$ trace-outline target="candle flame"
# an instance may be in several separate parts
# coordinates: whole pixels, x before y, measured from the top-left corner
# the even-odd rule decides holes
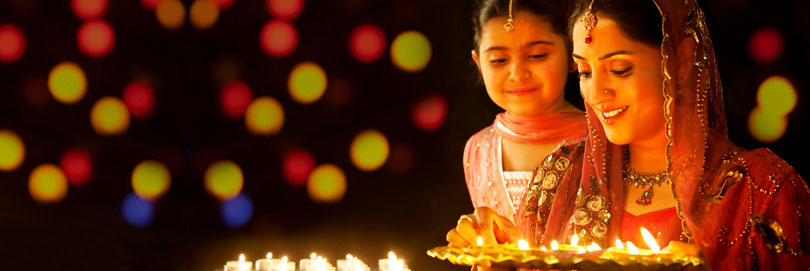
[[[483,240],[481,236],[478,236],[477,239],[476,244],[477,242],[477,246],[482,246],[483,244]]]
[[[582,247],[577,247],[577,253],[582,254],[586,252],[586,249]]]
[[[240,263],[240,264],[245,262],[246,260],[245,256],[242,252],[242,255],[241,253],[238,260]]]
[[[656,253],[660,253],[660,248],[657,243],[655,239],[652,235],[646,228],[642,227],[640,228],[643,238],[652,252]]]
[[[389,251],[388,256],[389,261],[396,261],[397,258],[393,251]]]
[[[553,240],[550,245],[552,251],[553,250],[558,250],[558,244],[556,240]]]
[[[578,236],[579,235],[575,234],[571,237],[571,246],[576,247],[578,242]]]
[[[314,252],[313,252],[310,254],[310,258],[314,260],[316,258],[317,254]]]
[[[616,248],[620,249],[624,249],[624,246],[622,242],[617,238],[615,241],[616,245]]]
[[[543,246],[539,249],[542,251],[547,251],[547,248],[544,246]]]
[[[270,252],[269,251],[266,255],[267,260],[268,259],[272,259],[273,258],[273,254]]]
[[[280,267],[281,271],[286,271],[288,263],[287,265],[288,260],[287,256],[283,256],[281,259],[281,265]]]
[[[599,246],[594,242],[593,242],[588,246],[587,246],[586,250],[589,251],[597,251],[601,250],[601,247]]]
[[[640,254],[640,252],[638,248],[630,241],[626,241],[627,247],[628,249],[630,254],[636,255]]]
[[[528,242],[522,239],[520,239],[518,243],[518,248],[521,250],[529,250],[530,247],[529,246]]]
[[[350,254],[347,254],[346,259],[350,261],[353,260],[354,257]]]

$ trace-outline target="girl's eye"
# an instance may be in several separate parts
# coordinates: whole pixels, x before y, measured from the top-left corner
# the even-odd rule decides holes
[[[546,54],[538,54],[530,55],[529,57],[534,59],[538,59],[543,58],[547,56],[548,56],[547,52]]]
[[[578,75],[578,78],[588,78],[590,77],[592,72],[590,71],[580,71]]]
[[[505,58],[493,58],[495,59],[490,59],[490,63],[496,64],[500,64],[505,62],[508,60]]]
[[[616,75],[617,75],[621,76],[626,74],[633,68],[631,67],[627,67],[627,68],[620,70],[612,70],[610,71]]]

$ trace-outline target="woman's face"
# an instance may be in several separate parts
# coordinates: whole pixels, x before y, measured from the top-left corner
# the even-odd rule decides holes
[[[578,19],[573,29],[573,57],[579,72],[580,89],[586,104],[594,110],[604,128],[607,137],[610,142],[621,145],[665,138],[665,120],[663,86],[662,58],[658,48],[629,39],[622,32],[618,24],[608,17],[601,16],[592,32],[592,42],[587,45],[584,41],[586,34],[582,21]]]
[[[516,12],[514,19],[514,29],[510,32],[505,31],[506,18],[498,17],[488,20],[483,24],[479,48],[472,51],[472,57],[481,73],[489,96],[498,106],[511,113],[522,116],[535,116],[553,112],[565,106],[563,97],[570,59],[567,53],[563,37],[553,32],[551,24],[530,12]]]

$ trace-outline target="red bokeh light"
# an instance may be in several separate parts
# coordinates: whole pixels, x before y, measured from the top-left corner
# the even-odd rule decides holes
[[[437,129],[443,124],[446,118],[448,110],[448,106],[444,97],[438,94],[431,94],[419,100],[414,106],[411,113],[414,122],[421,130],[430,131]]]
[[[150,116],[154,106],[154,94],[151,86],[144,82],[136,80],[129,83],[125,88],[122,95],[123,101],[133,117],[142,119]]]
[[[221,93],[221,106],[223,114],[230,119],[235,119],[243,116],[247,108],[253,99],[252,92],[249,86],[243,82],[235,79],[224,86]]]
[[[140,0],[141,4],[146,8],[150,10],[154,10],[161,1],[164,1],[162,0]]]
[[[88,56],[97,58],[105,56],[113,49],[115,41],[115,35],[112,27],[105,20],[93,20],[86,22],[80,26],[77,37],[78,44],[81,51]]]
[[[778,30],[770,28],[761,28],[752,34],[749,43],[749,51],[753,59],[760,64],[769,64],[779,59],[783,53],[784,47],[784,42],[782,34]]]
[[[294,19],[299,16],[303,8],[304,0],[267,0],[267,7],[270,14],[279,19],[290,20]]]
[[[219,9],[227,9],[231,7],[233,5],[234,1],[235,0],[216,0],[216,1],[218,5]]]
[[[15,62],[22,57],[26,47],[26,40],[24,34],[17,26],[9,24],[0,24],[0,62],[9,63]]]
[[[361,63],[370,63],[376,61],[384,52],[386,44],[385,43],[385,36],[381,29],[374,25],[370,24],[364,24],[354,29],[351,34],[349,40],[349,46],[351,54]]]
[[[412,167],[413,161],[413,153],[412,148],[406,145],[402,144],[395,144],[391,147],[391,151],[387,162],[387,166],[389,170],[395,173],[403,173],[407,171]]]
[[[76,148],[68,151],[61,156],[60,166],[70,184],[76,186],[84,186],[89,181],[92,171],[92,162],[89,154],[85,150]]]
[[[86,20],[96,19],[100,17],[106,12],[108,3],[107,4],[107,0],[71,0],[71,6],[73,10],[77,17],[81,19]]]
[[[295,149],[286,153],[283,159],[283,172],[285,180],[293,187],[297,187],[305,184],[310,174],[314,170],[315,162],[313,156],[305,150],[301,149]]]
[[[272,20],[265,24],[260,35],[260,42],[263,50],[269,55],[277,58],[284,57],[292,53],[297,45],[298,41],[298,34],[296,28],[288,22],[279,20]]]

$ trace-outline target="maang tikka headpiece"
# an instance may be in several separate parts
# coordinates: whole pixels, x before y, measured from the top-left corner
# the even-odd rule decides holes
[[[513,7],[513,0],[509,0],[508,13],[508,17],[504,26],[504,27],[507,32],[511,32],[514,28],[513,22],[513,20],[514,22],[512,13]]]
[[[592,31],[595,27],[597,23],[597,19],[593,12],[592,13],[592,8],[594,0],[592,0],[587,10],[587,11],[581,20],[583,22],[584,28],[586,32],[586,36],[584,40],[585,44],[590,44],[592,41]]]

